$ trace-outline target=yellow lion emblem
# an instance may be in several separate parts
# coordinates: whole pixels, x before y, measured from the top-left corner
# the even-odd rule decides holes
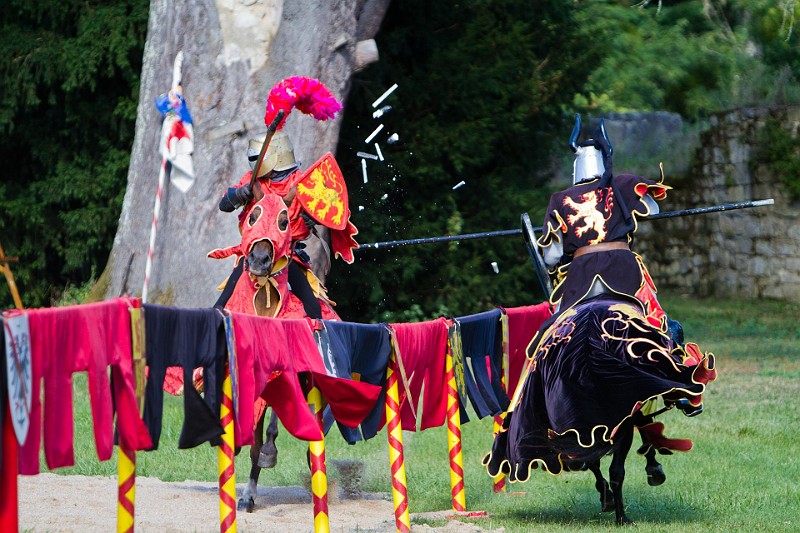
[[[581,202],[577,202],[569,197],[565,198],[563,204],[575,212],[574,214],[567,215],[567,222],[575,228],[575,232],[578,237],[583,236],[587,231],[591,230],[597,233],[597,237],[588,241],[588,244],[597,244],[603,242],[607,234],[606,227],[606,222],[610,216],[610,198],[608,200],[605,207],[609,215],[604,217],[604,213],[597,208],[600,202],[597,191],[591,191],[580,196]]]
[[[329,168],[315,168],[307,179],[298,185],[298,192],[309,198],[308,203],[309,210],[320,220],[329,220],[336,226],[340,226],[344,215],[344,209],[340,191],[330,187],[326,181],[336,184],[335,180],[326,180],[323,170],[330,172]]]
[[[345,228],[349,222],[349,210],[347,192],[344,178],[339,167],[331,153],[327,153],[308,169],[297,184],[297,197],[304,209],[319,223],[331,229],[341,230]]]

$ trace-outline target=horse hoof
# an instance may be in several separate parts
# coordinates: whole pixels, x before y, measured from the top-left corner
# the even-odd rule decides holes
[[[682,411],[685,416],[689,417],[693,417],[698,415],[703,412],[703,404],[701,403],[696,406],[691,404],[688,399],[683,398],[675,402],[675,406]]]
[[[266,442],[259,451],[259,457],[256,465],[266,469],[273,468],[277,465],[277,459],[278,451],[276,446],[271,442]]]
[[[658,486],[664,483],[666,479],[662,466],[659,464],[654,467],[646,467],[648,485],[652,486]]]
[[[259,460],[258,458],[257,464],[260,468],[267,469],[274,468],[277,463],[277,453],[273,454],[266,454],[262,451],[259,455]]]
[[[636,525],[634,521],[630,520],[627,516],[623,514],[622,516],[617,518],[616,522],[618,526],[634,526]]]
[[[250,497],[246,499],[243,498],[239,499],[237,506],[237,511],[245,511],[248,513],[254,512],[255,506],[254,502],[254,498]]]

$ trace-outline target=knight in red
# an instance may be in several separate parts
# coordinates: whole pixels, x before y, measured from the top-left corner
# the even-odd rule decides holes
[[[288,267],[289,283],[292,291],[303,303],[307,315],[312,318],[323,318],[317,297],[324,288],[311,269],[311,259],[306,250],[306,240],[313,236],[318,239],[326,255],[329,249],[349,263],[353,262],[353,250],[358,246],[353,237],[358,232],[351,222],[344,179],[332,155],[328,153],[304,172],[300,170],[300,163],[296,160],[291,140],[282,127],[291,110],[295,108],[320,120],[332,118],[341,106],[322,83],[312,78],[290,77],[273,86],[267,101],[265,121],[268,126],[282,109],[285,113],[269,143],[255,181],[251,177],[267,136],[264,132],[251,139],[248,146],[248,158],[251,170],[243,175],[239,182],[226,190],[219,203],[219,210],[231,212],[242,206],[239,216],[240,231],[247,212],[254,198],[253,186],[259,187],[264,194],[275,194],[281,197],[288,208],[293,245],[292,260]],[[241,261],[231,276],[216,306],[223,307],[242,271]],[[315,230],[318,223],[330,229],[331,247]],[[324,194],[317,194],[320,188],[326,189]]]

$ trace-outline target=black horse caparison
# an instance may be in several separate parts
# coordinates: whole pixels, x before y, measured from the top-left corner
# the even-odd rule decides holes
[[[647,463],[648,483],[653,486],[662,484],[666,476],[655,458],[656,449],[669,453],[668,444],[678,444],[688,451],[692,442],[685,439],[668,439],[662,435],[663,424],[654,422],[654,416],[676,405],[688,417],[702,412],[702,397],[706,384],[716,378],[713,354],[702,354],[694,343],[677,343],[670,334],[649,323],[639,302],[619,294],[598,290],[595,295],[554,316],[544,324],[529,348],[529,360],[526,371],[506,413],[503,428],[483,461],[490,475],[508,474],[510,481],[527,481],[532,470],[540,468],[552,474],[587,469],[594,474],[603,512],[615,510],[617,525],[633,524],[625,512],[623,493],[626,459],[632,445],[635,427],[642,435]],[[612,455],[608,482],[601,473],[600,459]],[[663,402],[665,407],[654,413],[656,402]]]

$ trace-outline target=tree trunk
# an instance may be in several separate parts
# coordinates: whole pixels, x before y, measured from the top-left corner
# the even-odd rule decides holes
[[[223,191],[249,170],[246,154],[248,138],[265,129],[264,118],[266,98],[274,83],[293,75],[319,78],[343,103],[348,91],[352,73],[363,67],[357,58],[375,59],[374,54],[356,54],[357,43],[373,39],[391,0],[345,0],[312,2],[305,0],[192,0],[176,3],[165,0],[152,0],[143,64],[135,136],[125,197],[111,255],[95,291],[98,296],[141,295],[161,159],[158,151],[161,117],[154,104],[154,98],[170,89],[173,61],[178,51],[184,50],[182,74],[184,95],[193,118],[195,183],[185,195],[168,183],[164,187],[147,301],[184,307],[209,307],[217,300],[216,288],[230,272],[234,263],[206,258],[209,250],[239,243],[236,214],[219,212],[217,205]],[[291,114],[285,126],[303,168],[336,147],[341,117],[321,123],[297,111]]]

